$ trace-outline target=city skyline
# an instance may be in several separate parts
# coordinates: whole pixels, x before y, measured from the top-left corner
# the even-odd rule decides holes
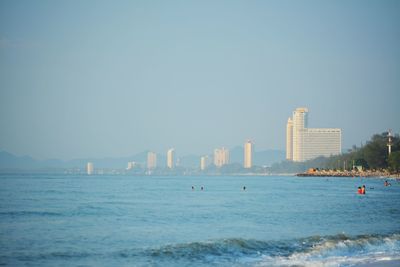
[[[152,150],[146,149],[142,151],[133,151],[127,155],[118,155],[114,157],[107,156],[93,157],[86,157],[78,158],[64,159],[65,161],[77,160],[92,159],[108,159],[134,156],[135,157],[143,153],[154,153],[156,156],[162,154],[166,153],[165,161],[165,165],[167,168],[169,164],[168,161],[168,152],[170,149],[165,150],[167,151],[159,150]],[[285,149],[262,149],[257,151],[275,151],[284,152],[286,159],[290,160],[288,149],[288,144],[289,140],[288,129],[294,128],[289,126],[292,122],[292,118],[289,118],[286,125],[286,144]],[[201,154],[191,153],[191,152],[180,154],[179,157],[176,157],[175,149],[173,149],[173,162],[175,167],[181,156],[182,157],[194,156],[203,157]],[[17,155],[5,150],[0,150],[0,152],[4,153],[9,154],[16,157],[26,157],[37,160],[63,160],[63,159],[49,158],[40,159],[33,157],[30,155]],[[366,144],[369,140],[364,141],[366,142],[361,141],[361,146],[356,144],[351,147],[341,147],[341,153],[345,153],[350,150],[354,149],[354,146],[361,147]],[[246,143],[243,145],[238,144],[229,148],[221,147],[229,152],[230,149],[236,149],[241,148],[245,152]],[[386,133],[390,132],[392,136],[400,134],[395,132],[391,129],[385,129],[378,133],[374,134]],[[203,154],[204,156],[209,158],[211,156],[213,159],[215,153],[215,149],[211,149],[213,150]],[[127,169],[133,168],[129,165],[137,163],[133,161],[131,162],[127,162],[128,166]],[[244,153],[242,162],[244,166],[245,153]],[[254,153],[254,142],[252,148]],[[316,130],[311,128],[307,130]],[[324,128],[328,130],[331,128]],[[289,150],[292,148],[290,146]]]
[[[359,145],[374,134],[392,129],[394,134],[400,132],[399,114],[400,82],[398,75],[400,67],[399,1],[353,1],[339,2],[301,1],[297,2],[275,1],[250,2],[246,1],[190,2],[173,1],[137,2],[123,1],[115,3],[104,1],[69,2],[30,1],[23,4],[6,0],[0,2],[0,149],[18,155],[29,155],[39,159],[64,159],[126,156],[144,151],[165,151],[172,146],[182,154],[203,155],[222,145],[228,148],[237,146],[250,137],[257,142],[257,150],[274,149],[285,151],[285,126],[287,115],[294,107],[307,106],[313,115],[309,123],[310,127],[340,126],[344,134],[342,148]]]

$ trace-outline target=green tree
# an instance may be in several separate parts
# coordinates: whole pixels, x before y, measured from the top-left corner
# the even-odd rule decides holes
[[[355,146],[346,153],[339,155],[328,157],[320,157],[304,162],[297,162],[285,161],[272,165],[271,170],[273,172],[303,172],[309,168],[330,169],[342,169],[345,165],[347,170],[351,170],[353,163],[356,165],[361,165],[366,169],[385,169],[389,167],[393,168],[396,164],[396,158],[389,160],[388,157],[388,149],[387,145],[388,141],[388,132],[374,135],[371,139],[365,146],[357,147]],[[392,156],[395,151],[400,151],[400,136],[397,134],[392,137]]]
[[[381,135],[375,134],[372,138],[363,149],[362,154],[368,165],[371,169],[387,168],[387,160],[388,156],[387,147],[387,133],[382,133]]]
[[[365,169],[369,169],[367,168],[369,167],[367,161],[363,158],[357,158],[355,161],[355,165],[357,166],[361,166]]]
[[[389,167],[391,171],[398,173],[400,172],[400,151],[395,151],[397,152],[392,152],[389,158]]]

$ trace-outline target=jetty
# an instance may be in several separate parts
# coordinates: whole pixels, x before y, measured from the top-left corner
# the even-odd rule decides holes
[[[303,173],[299,173],[295,176],[302,177],[371,177],[394,178],[400,178],[400,174],[398,173],[391,173],[387,170],[360,170],[356,169],[352,170],[342,170],[318,169],[310,168],[310,169]]]

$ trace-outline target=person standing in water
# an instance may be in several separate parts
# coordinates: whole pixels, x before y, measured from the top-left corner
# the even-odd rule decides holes
[[[359,185],[357,193],[360,194],[362,194],[362,189]]]
[[[360,194],[366,194],[365,185],[363,185],[362,188],[362,193]]]

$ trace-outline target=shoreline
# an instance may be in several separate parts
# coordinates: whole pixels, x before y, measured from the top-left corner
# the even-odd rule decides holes
[[[301,173],[297,173],[296,176],[301,177],[355,177],[366,178],[370,177],[386,179],[400,179],[400,174],[398,173],[393,174],[386,171],[347,171],[325,170],[320,170],[310,169],[309,171]]]

